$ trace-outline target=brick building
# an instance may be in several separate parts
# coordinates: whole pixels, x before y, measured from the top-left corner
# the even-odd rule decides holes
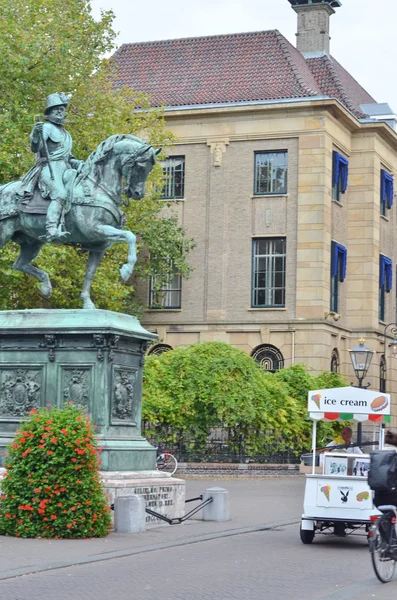
[[[293,47],[277,30],[122,45],[114,57],[118,67],[118,82],[152,94],[153,105],[165,105],[168,126],[179,138],[164,167],[167,178],[163,197],[172,203],[172,211],[198,245],[189,257],[194,272],[188,281],[182,281],[177,273],[169,280],[161,296],[144,287],[140,291],[150,306],[144,314],[143,325],[158,333],[162,345],[173,347],[198,341],[221,340],[245,350],[271,370],[302,361],[318,370],[333,369],[353,377],[348,351],[363,336],[370,348],[377,351],[368,376],[372,387],[393,392],[397,380],[387,337],[384,343],[385,326],[396,320],[395,244],[396,218],[393,183],[397,165],[397,139],[395,118],[388,105],[378,104],[329,53],[329,23],[332,15],[341,5],[340,0],[288,0],[298,17],[297,48]]]

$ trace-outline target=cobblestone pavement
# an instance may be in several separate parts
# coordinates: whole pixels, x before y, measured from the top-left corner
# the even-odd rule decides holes
[[[143,600],[245,600],[325,600],[389,600],[397,598],[397,580],[383,586],[375,579],[365,538],[351,537],[344,539],[317,535],[312,545],[301,545],[298,524],[281,526],[261,531],[251,531],[262,524],[299,520],[302,508],[304,480],[297,478],[258,481],[187,481],[187,497],[194,497],[206,488],[217,485],[230,490],[232,520],[224,524],[196,521],[173,527],[165,526],[139,534],[113,534],[104,540],[49,541],[45,540],[22,540],[0,537],[0,580],[0,600],[122,600],[139,598]],[[19,577],[6,578],[19,569],[34,570],[34,565],[44,571]],[[64,567],[49,570],[51,562]],[[233,529],[246,532],[234,535]]]
[[[46,597],[55,600],[124,600],[130,598],[172,600],[265,600],[293,600],[327,599],[331,600],[360,599],[389,600],[397,596],[397,580],[385,585],[378,583],[373,573],[365,539],[355,538],[341,539],[320,537],[310,546],[301,545],[298,529],[296,525],[263,532],[259,532],[225,538],[86,565],[65,568],[7,580],[0,582],[0,596],[2,600],[41,600]]]

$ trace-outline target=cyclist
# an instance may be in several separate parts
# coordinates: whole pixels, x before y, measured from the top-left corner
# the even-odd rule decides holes
[[[374,491],[374,504],[377,508],[383,505],[392,505],[397,506],[397,489],[393,490],[387,491]],[[392,526],[391,522],[388,520],[383,522],[383,527],[381,533],[383,539],[388,543],[390,539],[391,528]],[[397,434],[388,430],[385,435],[385,444],[397,447]],[[392,543],[397,545],[397,541],[394,526],[393,531]],[[393,552],[390,552],[391,558],[397,560],[397,550]]]

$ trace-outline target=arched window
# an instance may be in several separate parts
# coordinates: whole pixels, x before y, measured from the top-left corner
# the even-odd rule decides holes
[[[386,360],[384,355],[383,354],[380,358],[379,367],[379,376],[380,382],[379,391],[385,393],[386,391],[386,379],[387,369]]]
[[[334,348],[331,355],[330,371],[334,373],[338,373],[339,371],[339,354],[338,349]]]
[[[283,368],[284,368],[284,360],[283,356],[279,350],[274,346],[267,344],[262,345],[258,346],[252,351],[251,355],[255,361],[259,363],[262,368],[269,371],[274,372]]]
[[[153,346],[148,350],[148,354],[151,355],[159,355],[165,352],[171,351],[173,349],[170,345],[160,343]]]

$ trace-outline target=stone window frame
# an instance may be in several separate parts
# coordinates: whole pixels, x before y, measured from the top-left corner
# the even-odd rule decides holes
[[[170,310],[181,309],[182,303],[182,276],[177,269],[171,260],[168,262],[174,271],[165,277],[159,275],[151,276],[149,280],[149,308],[152,310]],[[160,287],[156,288],[156,281],[160,281]]]
[[[285,308],[286,304],[286,260],[287,256],[286,247],[287,241],[285,236],[277,237],[256,237],[252,239],[252,270],[251,293],[251,308]],[[283,253],[276,252],[276,244],[283,241]],[[281,259],[282,269],[276,269],[277,263],[277,259]],[[260,242],[265,244],[264,253],[260,254],[261,249],[259,247]],[[265,294],[264,303],[259,301],[259,296]],[[276,296],[281,292],[281,301],[276,302]],[[277,282],[278,276],[281,276],[281,281]],[[261,285],[261,277],[262,275],[263,285]],[[260,263],[263,268],[259,269]]]
[[[186,160],[185,155],[180,155],[176,156],[169,156],[166,160],[162,162],[164,185],[159,199],[170,200],[180,200],[184,199],[185,191],[185,182]]]
[[[274,150],[254,151],[254,196],[278,196],[288,194],[288,149],[278,149]],[[260,170],[259,157],[267,155],[275,157],[278,155],[284,155],[284,165],[280,165],[279,168],[285,170],[283,187],[274,190],[274,172],[278,166],[272,163],[275,161],[271,159],[269,161],[271,172],[267,177],[260,177]],[[266,184],[267,181],[267,185],[261,185],[261,183]],[[264,169],[266,165],[262,165]]]
[[[280,350],[276,346],[269,344],[261,344],[254,348],[251,353],[250,356],[265,370],[272,372],[275,372],[284,368],[284,358]],[[277,364],[275,366],[276,360]]]
[[[337,348],[333,348],[331,355],[330,367],[330,371],[334,373],[338,373],[340,364],[339,352]]]

